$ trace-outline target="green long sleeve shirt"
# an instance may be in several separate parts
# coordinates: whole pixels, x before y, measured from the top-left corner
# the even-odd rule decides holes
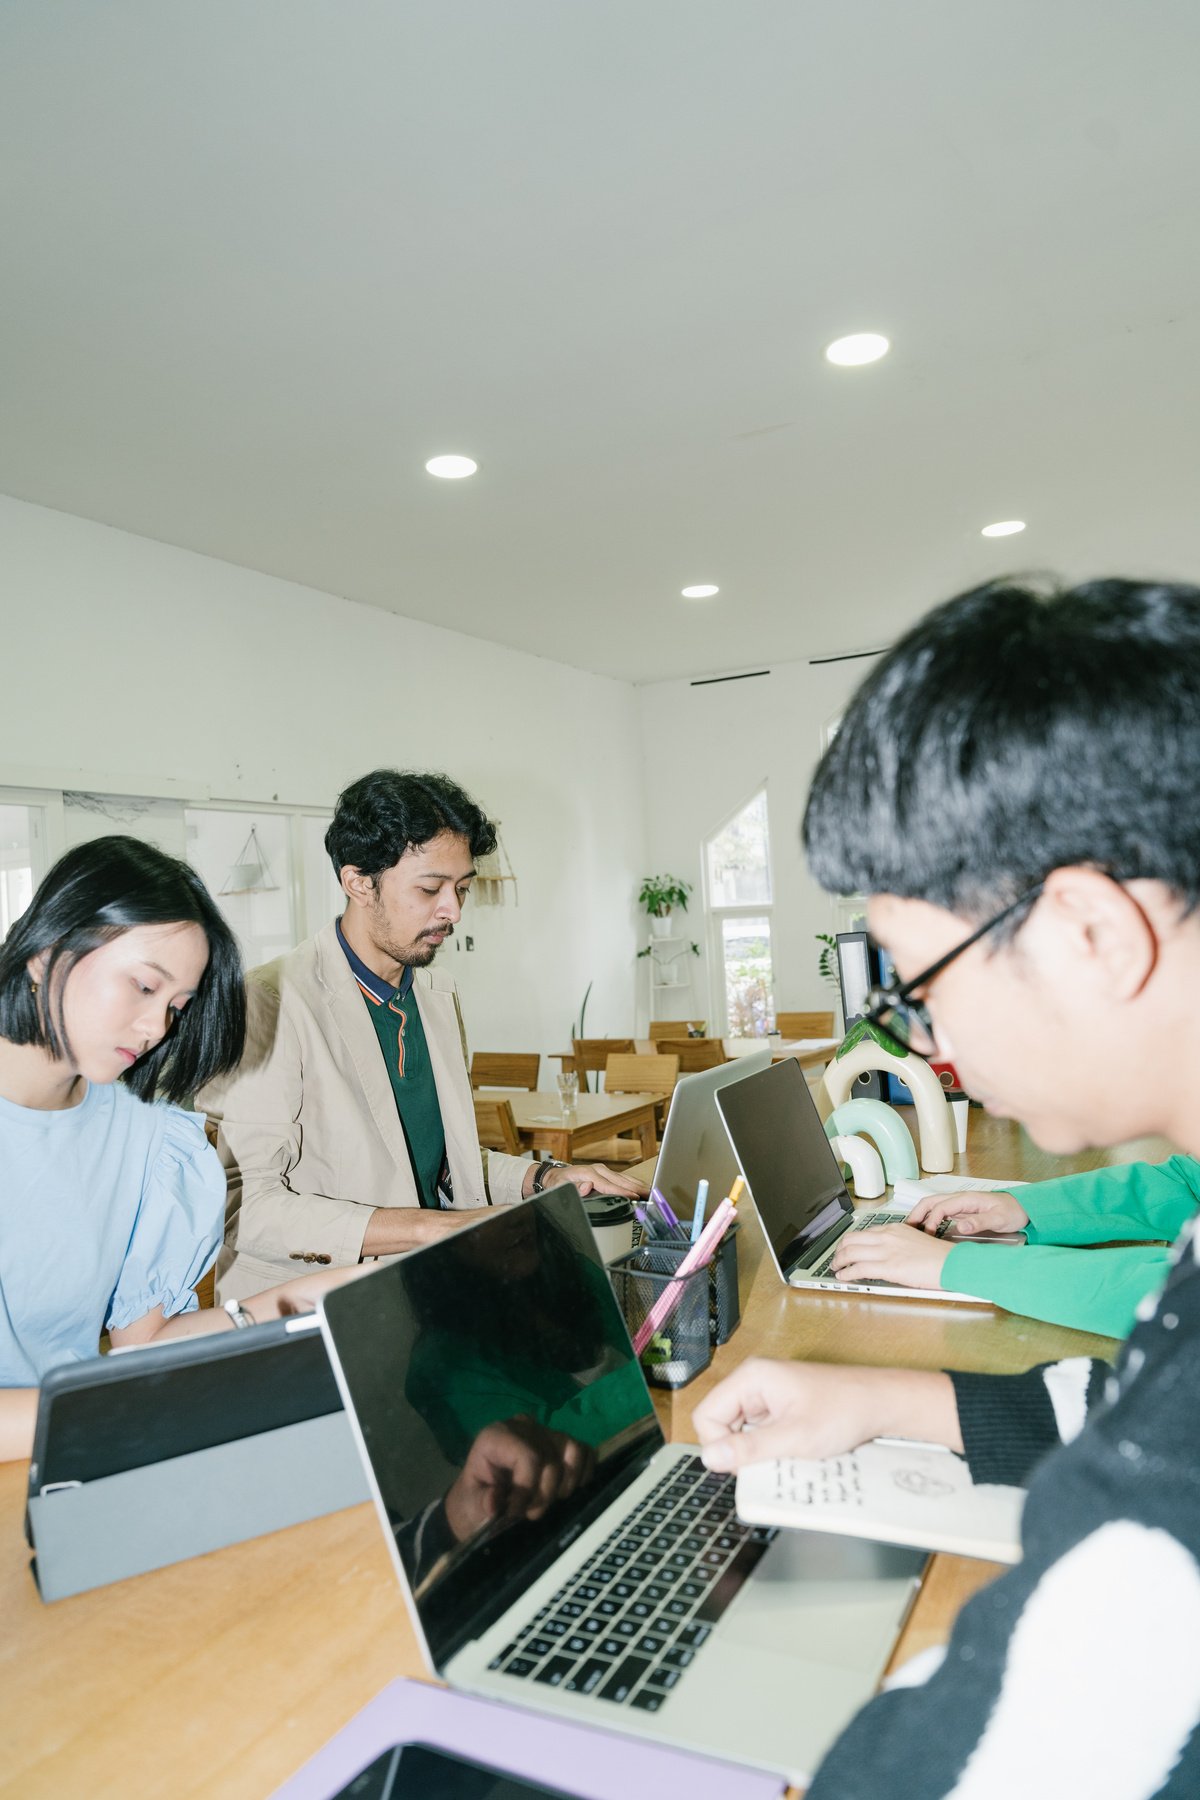
[[[1016,1313],[1122,1339],[1132,1330],[1139,1301],[1162,1286],[1170,1264],[1170,1245],[1200,1207],[1200,1162],[1177,1155],[1160,1164],[1130,1163],[1023,1186],[1017,1196],[1030,1218],[1025,1247],[964,1243],[953,1246],[942,1267],[941,1287],[976,1294]],[[1123,1239],[1158,1240],[1113,1248],[1079,1248]]]

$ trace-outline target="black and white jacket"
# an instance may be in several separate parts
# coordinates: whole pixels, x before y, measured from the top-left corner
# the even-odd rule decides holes
[[[808,1790],[810,1800],[1145,1800],[1200,1798],[1200,1249],[1191,1227],[1180,1240],[1171,1274],[1161,1296],[1146,1301],[1115,1369],[1082,1359],[1049,1365],[1015,1377],[954,1376],[967,1459],[977,1481],[1028,1482],[1022,1563],[965,1605],[943,1656],[916,1658],[894,1687],[868,1704],[832,1748]]]

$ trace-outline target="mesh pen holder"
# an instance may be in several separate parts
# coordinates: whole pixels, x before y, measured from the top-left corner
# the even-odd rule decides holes
[[[708,1266],[709,1284],[709,1332],[711,1342],[715,1348],[727,1342],[740,1323],[737,1241],[740,1223],[736,1221],[725,1234]],[[637,1229],[642,1248],[654,1252],[658,1260],[652,1266],[656,1268],[677,1267],[691,1246],[649,1238],[639,1225]],[[630,1324],[631,1335],[637,1326]]]
[[[649,1384],[679,1389],[709,1366],[712,1350],[709,1328],[709,1270],[706,1266],[683,1278],[678,1296],[658,1331],[651,1338],[640,1356],[642,1370]],[[665,1290],[674,1280],[686,1249],[685,1245],[647,1244],[610,1264],[609,1273],[631,1336],[635,1335]]]
[[[709,1328],[713,1346],[724,1344],[740,1324],[737,1239],[740,1224],[736,1221],[722,1239],[708,1267],[709,1281]]]

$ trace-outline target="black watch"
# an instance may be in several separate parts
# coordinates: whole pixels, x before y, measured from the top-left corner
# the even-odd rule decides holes
[[[531,1186],[531,1195],[539,1194],[543,1191],[549,1171],[556,1168],[567,1167],[568,1165],[554,1159],[547,1159],[539,1162]]]

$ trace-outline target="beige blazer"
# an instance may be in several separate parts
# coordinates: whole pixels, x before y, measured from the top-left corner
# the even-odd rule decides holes
[[[245,1055],[236,1073],[208,1084],[197,1100],[217,1129],[217,1146],[227,1174],[226,1232],[217,1267],[218,1298],[245,1297],[323,1264],[346,1265],[358,1262],[372,1209],[420,1205],[409,1155],[381,1048],[364,1000],[331,922],[312,939],[247,977],[248,1025]],[[479,1148],[462,1021],[453,980],[437,970],[417,970],[412,985],[427,1040],[442,1115],[455,1209],[518,1200],[529,1162]]]

